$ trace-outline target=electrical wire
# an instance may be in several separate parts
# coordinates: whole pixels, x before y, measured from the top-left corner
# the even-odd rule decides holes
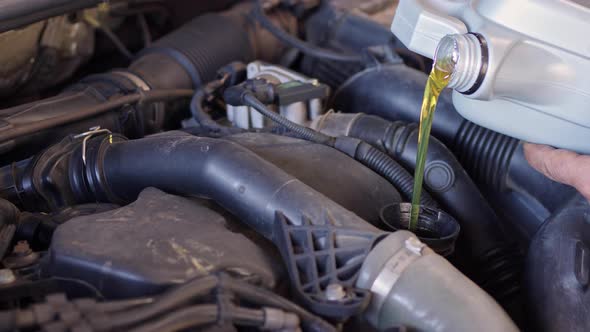
[[[132,325],[162,314],[175,308],[183,304],[192,299],[206,295],[218,285],[218,278],[214,276],[200,278],[177,287],[157,298],[155,302],[142,307],[115,314],[109,317],[108,324],[108,328],[113,329],[120,328]]]
[[[295,123],[282,116],[281,115],[270,110],[251,93],[249,92],[245,92],[242,97],[244,104],[254,108],[259,112],[273,121],[291,131],[295,132],[303,138],[309,141],[330,146],[334,145],[335,138],[324,134],[312,129]]]
[[[132,332],[170,332],[197,327],[217,322],[218,318],[218,305],[206,304],[208,305],[197,305],[184,308],[137,327],[128,331]]]
[[[220,309],[218,305],[195,305],[176,311],[131,330],[129,332],[173,332],[215,323],[220,321]],[[259,326],[264,325],[265,315],[262,310],[249,309],[231,305],[227,310],[223,319],[236,325]]]
[[[278,27],[274,25],[272,21],[265,15],[263,6],[261,0],[257,0],[256,6],[253,11],[253,16],[263,28],[270,32],[273,36],[288,46],[296,49],[309,56],[333,61],[346,62],[362,62],[363,60],[362,55],[352,54],[344,54],[321,48],[292,36]]]
[[[322,319],[310,313],[296,304],[266,289],[255,287],[247,283],[230,278],[222,274],[221,279],[226,290],[234,293],[245,300],[254,304],[278,308],[296,315],[300,318],[303,326],[307,328],[303,330],[330,332],[337,332],[336,328]]]
[[[85,107],[81,107],[78,111],[60,116],[39,121],[20,124],[15,124],[8,130],[0,131],[0,142],[6,142],[24,135],[28,135],[55,127],[67,124],[95,116],[123,106],[138,103],[149,103],[159,101],[164,101],[173,99],[190,97],[194,94],[194,90],[190,89],[161,89],[157,90],[144,91],[115,98],[102,103]]]
[[[332,325],[272,291],[233,278],[224,274],[218,276],[214,275],[197,278],[175,287],[156,298],[147,297],[125,300],[101,302],[95,304],[94,310],[86,313],[94,331],[117,331],[121,330],[138,332],[173,331],[183,330],[218,322],[230,322],[236,325],[262,327],[269,318],[271,323],[276,320],[268,317],[266,309],[247,308],[236,305],[230,300],[235,298],[251,305],[281,310],[286,314],[297,317],[304,331],[325,332],[337,332],[336,328]],[[20,309],[18,310],[0,310],[0,331],[11,331],[15,328],[42,326],[48,322],[38,321],[32,309]],[[198,301],[205,301],[219,292],[229,295],[228,302],[210,303],[203,304]],[[2,325],[3,321],[11,322],[7,326]],[[15,319],[19,314],[21,318]]]

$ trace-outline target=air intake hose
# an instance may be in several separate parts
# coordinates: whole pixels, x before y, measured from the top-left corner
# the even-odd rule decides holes
[[[197,137],[186,134],[175,133],[158,135],[138,140],[116,142],[112,144],[107,140],[94,140],[88,151],[95,153],[93,158],[89,156],[85,174],[92,177],[88,186],[79,181],[80,186],[72,188],[81,199],[125,203],[133,201],[142,190],[148,187],[155,187],[169,192],[202,196],[213,199],[229,211],[238,216],[259,233],[272,240],[276,237],[274,225],[277,210],[294,223],[302,223],[306,217],[314,224],[325,220],[324,216],[329,215],[339,226],[374,232],[379,232],[376,228],[309,187],[240,145],[225,140]]]
[[[0,164],[29,157],[23,153],[35,153],[47,146],[57,142],[68,134],[85,132],[91,127],[99,126],[132,138],[138,138],[161,130],[166,124],[166,120],[174,117],[169,106],[162,103],[115,108],[116,112],[109,112],[71,123],[60,123],[60,119],[66,116],[111,100],[140,91],[166,89],[194,89],[215,78],[216,70],[233,61],[250,61],[256,58],[267,58],[275,56],[282,48],[278,45],[268,45],[274,52],[260,55],[258,51],[261,42],[268,43],[266,36],[259,33],[255,26],[246,24],[250,6],[238,6],[222,13],[206,14],[196,18],[177,30],[157,41],[150,47],[142,51],[128,69],[115,70],[111,72],[87,77],[77,84],[68,88],[58,96],[7,109],[0,110],[0,119],[5,125],[0,128],[0,150],[3,154]],[[53,125],[41,130],[19,134],[24,126],[33,122],[45,121],[55,119]]]
[[[476,278],[482,286],[497,298],[503,300],[510,299],[519,289],[522,260],[517,250],[506,242],[499,219],[453,154],[437,139],[431,138],[427,157],[424,181],[426,187],[433,197],[443,208],[460,222],[462,231],[460,237],[463,243],[467,243],[471,258],[476,261],[480,272]],[[391,156],[409,170],[414,170],[417,150],[418,125],[399,122],[390,122],[381,118],[364,114],[342,114],[328,113],[314,122],[314,127],[324,133],[335,136],[348,136],[358,138],[378,148]]]
[[[440,97],[432,130],[433,135],[439,139],[452,150],[466,170],[476,182],[499,192],[513,191],[521,193],[525,198],[537,200],[546,210],[543,214],[546,216],[564,203],[564,199],[555,199],[558,197],[566,199],[574,193],[573,189],[550,180],[535,170],[526,162],[520,141],[476,125],[466,120],[457,113],[452,103],[450,90],[444,90]],[[427,78],[426,74],[403,65],[387,65],[368,69],[353,76],[338,89],[333,98],[332,107],[336,110],[352,113],[365,113],[375,115],[392,121],[419,122],[422,99]]]

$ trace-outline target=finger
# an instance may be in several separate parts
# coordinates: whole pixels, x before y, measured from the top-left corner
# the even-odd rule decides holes
[[[563,150],[541,145],[526,143],[524,146],[525,156],[529,162],[533,167],[553,180],[559,182],[573,186],[581,192],[586,198],[590,200],[590,156],[579,155],[571,151]]]

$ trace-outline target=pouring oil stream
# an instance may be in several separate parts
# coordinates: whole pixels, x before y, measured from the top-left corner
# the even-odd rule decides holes
[[[433,67],[426,84],[421,110],[418,143],[412,201],[411,218],[408,226],[409,230],[415,232],[417,227],[420,208],[420,199],[422,191],[426,158],[433,119],[439,97],[442,91],[450,82],[455,65],[458,60],[458,55],[456,45],[444,43],[440,45],[436,52],[437,56],[435,57]]]

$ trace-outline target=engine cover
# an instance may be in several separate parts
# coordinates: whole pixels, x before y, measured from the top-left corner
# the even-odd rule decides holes
[[[243,235],[230,230],[226,218],[197,201],[168,194],[153,188],[148,188],[142,192],[135,202],[122,208],[99,214],[75,218],[60,226],[54,234],[47,261],[43,268],[43,273],[52,276],[84,280],[94,286],[107,298],[121,298],[154,294],[173,284],[182,283],[194,278],[216,272],[224,271],[273,289],[280,277],[281,265],[274,260],[274,251],[263,238],[257,238],[255,242]]]

